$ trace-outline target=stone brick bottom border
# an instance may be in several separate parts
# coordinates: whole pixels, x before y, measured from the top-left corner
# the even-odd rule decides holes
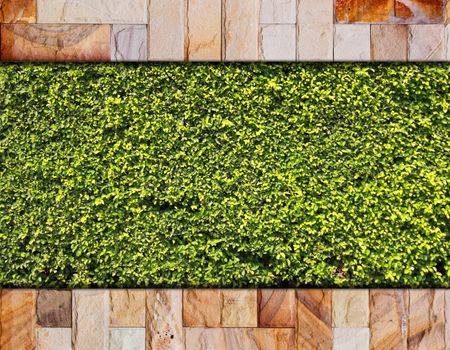
[[[278,289],[242,290],[232,289],[198,290],[155,289],[139,290],[21,290],[2,289],[0,301],[0,349],[5,350],[107,350],[209,349],[214,350],[228,349],[257,350],[316,349],[356,350],[373,349],[418,349],[443,350],[450,349],[450,290],[391,290],[371,289],[347,290],[303,289]]]

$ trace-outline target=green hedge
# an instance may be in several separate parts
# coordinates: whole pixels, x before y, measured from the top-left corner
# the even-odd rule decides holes
[[[0,286],[79,287],[91,286],[128,287],[241,286],[450,286],[450,65],[278,64],[171,64],[167,65],[2,64],[0,70]]]

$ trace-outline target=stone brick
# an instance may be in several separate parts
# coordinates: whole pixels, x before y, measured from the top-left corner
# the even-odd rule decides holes
[[[333,328],[333,350],[369,350],[369,344],[370,332],[368,328]]]
[[[369,291],[365,289],[359,290],[342,289],[342,290],[335,289],[332,293],[332,305],[333,327],[343,327],[364,328],[369,326]]]
[[[370,25],[352,24],[335,24],[334,49],[334,61],[366,61],[370,60]]]
[[[259,327],[284,327],[286,328],[295,326],[296,316],[296,302],[295,291],[291,289],[290,290],[284,289],[263,289],[258,291],[258,301]]]
[[[71,320],[72,314],[71,310],[72,300],[72,295],[71,291],[57,290],[39,290],[37,298],[37,322],[39,326],[44,327],[69,328],[71,327]]]
[[[425,23],[443,23],[444,19],[444,15],[443,0],[395,0],[395,14],[397,21],[404,23],[412,23],[416,24]]]
[[[406,61],[408,56],[408,27],[405,25],[372,25],[371,30],[371,51],[372,59],[376,61]]]
[[[36,0],[0,0],[0,23],[36,23]]]
[[[444,25],[411,25],[409,32],[409,55],[408,57],[409,61],[439,61],[444,60],[445,56],[444,39],[445,41]]]
[[[144,25],[112,25],[111,42],[111,61],[146,61],[147,57],[147,27]]]
[[[220,327],[221,313],[221,291],[218,289],[187,289],[183,291],[183,325],[189,327]]]
[[[222,301],[221,324],[222,327],[257,327],[257,290],[226,290],[226,289],[222,291]]]
[[[145,350],[145,328],[119,328],[117,329],[110,329],[109,350]]]
[[[119,289],[121,290],[110,290],[110,300],[109,304],[110,308],[110,327],[145,327],[145,290]]]
[[[36,334],[36,342],[37,346],[36,350],[71,350],[71,328],[38,328]]]
[[[260,14],[260,24],[296,24],[296,10],[297,5],[296,0],[260,0],[261,5]]]
[[[336,20],[339,22],[387,22],[394,14],[394,0],[336,0]]]
[[[262,25],[260,29],[260,59],[267,61],[294,61],[296,58],[296,25],[278,25]]]

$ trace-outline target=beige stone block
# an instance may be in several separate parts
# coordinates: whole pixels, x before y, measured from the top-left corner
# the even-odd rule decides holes
[[[295,290],[291,289],[262,289],[258,291],[258,312],[259,318],[258,323],[259,327],[295,327],[296,311],[297,306],[296,301]]]
[[[408,40],[409,44],[409,55],[408,57],[409,61],[442,61],[445,57],[445,43],[444,45],[445,30],[444,25],[436,24],[438,25],[411,25],[409,28],[409,36]]]
[[[370,25],[360,24],[335,24],[334,47],[334,61],[370,61]]]
[[[171,290],[153,289],[146,291],[146,321],[147,343],[147,349],[154,350],[167,350],[184,349],[184,340],[182,322],[182,290]]]
[[[38,23],[102,23],[147,24],[147,0],[129,0],[125,1],[121,0],[37,0],[37,19]]]
[[[149,4],[148,47],[148,59],[154,61],[183,61],[185,58],[185,40],[186,22],[187,0],[151,0]]]
[[[445,41],[446,45],[445,54],[445,59],[446,61],[450,61],[450,25],[446,25],[445,30]]]
[[[224,21],[224,61],[254,61],[258,60],[258,55],[259,49],[258,45],[259,27],[258,23],[259,11],[259,0],[225,0],[224,5],[225,14]]]
[[[383,24],[381,25],[372,25],[371,30],[371,52],[372,60],[377,61],[406,61],[408,54],[408,27],[405,25],[389,25]]]
[[[260,21],[261,24],[296,24],[296,10],[297,5],[296,0],[261,0]]]
[[[257,327],[257,290],[233,290],[222,290],[222,301],[221,324],[222,327]]]
[[[346,328],[364,328],[369,326],[369,291],[366,289],[357,290],[343,289],[342,290],[336,289],[332,293],[332,313],[333,327]]]
[[[276,24],[274,25],[262,25],[260,28],[260,59],[266,61],[295,61],[296,57],[296,25],[282,25]]]
[[[109,350],[145,350],[145,328],[117,328],[115,329],[110,329]]]
[[[222,33],[222,5],[221,0],[189,0],[188,13],[188,22],[187,26],[188,30],[187,55],[189,61],[220,61],[221,57],[222,43],[221,39]]]
[[[110,327],[114,328],[117,327],[140,327],[145,328],[145,290],[118,289],[116,290],[110,290],[110,304],[109,302],[110,310]]]
[[[74,350],[108,350],[108,343],[109,309],[109,292],[106,290],[73,290],[72,318],[72,341]]]
[[[333,350],[369,350],[369,343],[370,333],[369,328],[333,328]]]
[[[445,321],[446,319],[445,326],[445,338],[446,350],[450,350],[450,290],[446,290],[445,293]]]
[[[135,62],[140,61],[146,61],[147,57],[147,27],[144,25],[113,25],[111,33],[111,61],[131,61]]]
[[[36,350],[72,350],[71,341],[71,328],[38,328],[36,332]]]
[[[220,327],[222,298],[221,291],[218,289],[187,289],[183,291],[183,325],[187,327]]]

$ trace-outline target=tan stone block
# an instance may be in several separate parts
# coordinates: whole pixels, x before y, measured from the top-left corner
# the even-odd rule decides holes
[[[221,323],[222,327],[257,327],[257,290],[229,290],[222,290],[222,300]]]
[[[345,289],[341,290],[335,289],[332,293],[332,313],[333,327],[338,327],[343,328],[347,327],[360,328],[364,328],[369,326],[369,292],[367,289],[355,290]]]
[[[109,350],[145,350],[145,328],[118,328],[116,329],[111,329],[110,331]]]
[[[109,336],[108,325],[109,327],[109,292],[106,290],[73,290],[73,299],[72,309],[73,313],[72,324],[72,341],[74,350],[107,350],[109,344],[108,340]]]
[[[11,350],[35,350],[36,300],[36,290],[11,290],[1,289],[0,308],[0,318],[1,322],[0,333],[0,349]]]
[[[221,16],[222,8],[221,0],[189,0],[188,13],[188,33],[187,56],[190,61],[221,61],[221,44],[222,20]]]
[[[442,0],[395,0],[395,15],[398,21],[405,23],[412,23],[416,24],[425,23],[443,23],[444,19],[444,9]]]
[[[444,60],[445,56],[444,43],[445,32],[444,25],[411,25],[409,28],[409,55],[408,57],[409,61],[439,61]]]
[[[147,0],[74,0],[37,0],[38,23],[86,23],[131,24],[147,24]]]
[[[370,333],[369,328],[333,328],[333,350],[369,350],[369,343]]]
[[[445,349],[445,292],[442,290],[410,290],[409,324],[408,327],[408,350],[425,349],[441,350]]]
[[[450,61],[450,25],[446,25],[445,30],[445,41],[446,45],[445,54],[445,59],[446,61]]]
[[[221,309],[221,293],[219,289],[193,289],[191,290],[187,289],[183,291],[183,325],[189,327],[220,327]]]
[[[258,56],[259,50],[258,46],[259,28],[258,22],[259,4],[259,0],[225,0],[224,5],[225,14],[224,21],[224,61],[254,61],[258,60]]]
[[[71,291],[57,290],[39,290],[37,298],[37,322],[39,326],[44,327],[69,328],[71,327],[71,320],[72,314],[71,310],[72,300],[72,295]]]
[[[36,23],[36,0],[2,0],[0,3],[0,23]]]
[[[372,350],[384,349],[399,350],[407,350],[407,341],[409,302],[409,292],[406,290],[392,290],[374,289],[370,291],[370,329],[371,333],[370,346]]]
[[[406,61],[408,54],[408,27],[405,25],[372,25],[371,30],[371,50],[372,60],[379,61]]]
[[[297,4],[296,0],[260,0],[261,4],[260,17],[260,24],[296,24],[296,10]]]
[[[13,25],[2,25],[1,30],[1,59],[4,61],[110,61],[110,25],[51,25],[15,24]]]
[[[111,61],[131,61],[135,62],[147,60],[147,27],[144,25],[113,25],[111,35]]]
[[[258,301],[259,327],[295,327],[296,315],[296,307],[297,309],[295,291],[292,289],[262,289],[258,291]]]
[[[386,22],[394,16],[394,0],[336,0],[336,18],[337,22]]]
[[[147,349],[154,350],[165,350],[184,349],[184,340],[182,322],[182,290],[170,290],[154,289],[146,291],[146,314]]]
[[[148,46],[149,51],[148,55],[148,59],[154,61],[183,61],[185,58],[185,32],[187,12],[187,0],[151,0],[149,4]]]
[[[445,321],[446,319],[445,326],[445,338],[446,350],[450,350],[450,290],[446,290],[445,293]]]
[[[36,332],[36,343],[37,345],[36,350],[71,350],[71,328],[38,328]]]
[[[145,327],[145,290],[120,289],[116,290],[110,290],[110,300],[109,304],[110,308],[110,327],[114,328],[117,327]]]
[[[370,61],[370,25],[356,24],[335,24],[334,49],[334,61]]]
[[[274,25],[262,25],[260,29],[260,59],[266,61],[295,61],[296,57],[296,25],[280,25],[276,24]]]

